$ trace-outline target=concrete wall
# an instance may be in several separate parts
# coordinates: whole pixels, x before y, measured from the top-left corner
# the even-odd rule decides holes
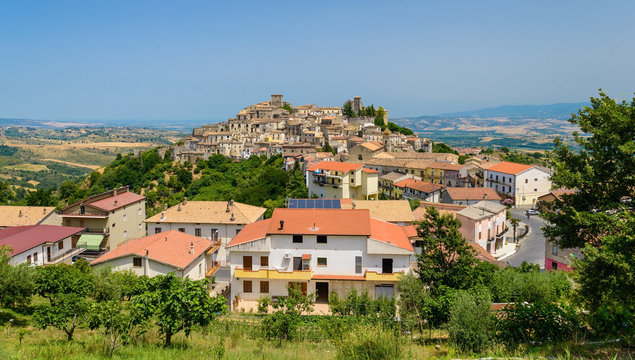
[[[171,272],[180,278],[188,277],[193,280],[199,280],[205,278],[206,266],[205,255],[201,254],[198,258],[193,261],[189,266],[182,270],[172,266],[143,257],[141,257],[142,261],[142,266],[137,267],[133,266],[133,257],[140,257],[136,255],[126,256],[95,265],[95,268],[102,267],[110,267],[114,271],[118,271],[131,270],[139,276],[144,275],[151,277],[159,275],[166,275]],[[199,275],[199,264],[202,270],[202,275]]]
[[[51,258],[52,260],[66,252],[72,248],[72,244],[71,237],[67,237],[55,243],[51,245],[38,245],[31,249],[25,251],[19,254],[13,256],[10,261],[11,264],[14,265],[27,262],[27,257],[31,255],[31,264],[39,266],[44,264],[47,258],[47,252],[46,248],[49,247],[51,248]],[[62,250],[58,249],[58,243],[63,242],[63,246]],[[37,252],[37,261],[34,261],[34,256]]]

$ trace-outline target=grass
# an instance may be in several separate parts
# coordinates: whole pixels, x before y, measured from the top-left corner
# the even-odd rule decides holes
[[[48,169],[46,165],[32,164],[28,164],[23,164],[9,166],[5,166],[6,169],[15,170],[31,171],[32,172],[44,171]]]

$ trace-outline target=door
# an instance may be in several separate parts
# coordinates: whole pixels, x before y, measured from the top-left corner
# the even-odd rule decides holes
[[[317,282],[316,285],[316,292],[317,294],[316,298],[316,302],[324,303],[328,303],[329,295],[329,283],[327,282]]]
[[[294,257],[293,260],[293,270],[295,271],[302,270],[302,258],[300,257]]]
[[[392,274],[393,272],[393,259],[385,258],[383,259],[382,260],[382,273],[387,274]]]
[[[46,248],[47,250],[47,262],[51,262],[51,250],[50,246]]]
[[[252,270],[252,257],[250,256],[243,256],[243,266],[244,270]]]

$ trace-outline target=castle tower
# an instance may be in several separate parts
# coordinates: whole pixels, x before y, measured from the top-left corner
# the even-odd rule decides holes
[[[361,98],[360,96],[355,96],[353,100],[352,106],[352,110],[357,114],[363,109]]]
[[[271,96],[271,100],[270,102],[272,106],[277,107],[282,107],[284,103],[283,100],[283,95],[279,94],[272,94]]]

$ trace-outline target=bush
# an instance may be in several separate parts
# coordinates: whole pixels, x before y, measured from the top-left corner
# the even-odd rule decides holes
[[[457,349],[462,352],[481,352],[487,348],[491,343],[493,338],[494,323],[494,319],[490,311],[491,303],[489,294],[482,292],[476,294],[472,294],[464,291],[459,291],[455,296],[455,300],[450,310],[449,320],[446,326],[449,333],[449,339],[451,344]]]
[[[497,324],[497,335],[500,341],[509,349],[513,349],[522,344],[542,345],[547,344],[554,344],[563,341],[572,339],[580,328],[579,316],[573,308],[547,302],[540,301],[532,304],[516,304],[508,306],[500,315]]]
[[[375,359],[380,360],[399,359],[404,357],[404,339],[400,337],[393,332],[381,327],[365,326],[361,326],[346,334],[341,341],[337,343],[337,359],[356,360],[358,359],[369,360]]]

